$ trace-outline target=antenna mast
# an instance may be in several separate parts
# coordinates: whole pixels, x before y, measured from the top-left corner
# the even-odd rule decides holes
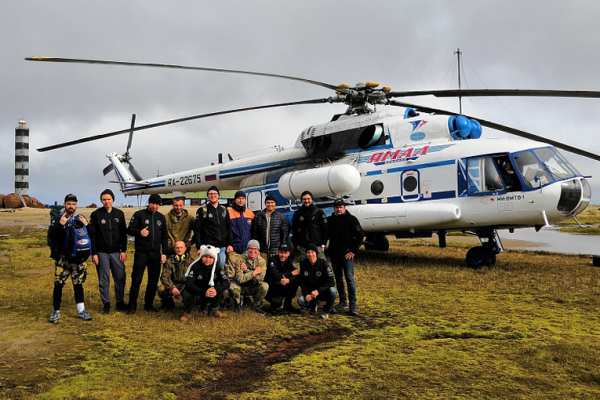
[[[453,53],[457,55],[458,82],[458,87],[460,91],[461,89],[461,57],[462,53],[459,47],[456,52]],[[458,97],[459,101],[459,114],[462,114],[462,97],[460,96]]]

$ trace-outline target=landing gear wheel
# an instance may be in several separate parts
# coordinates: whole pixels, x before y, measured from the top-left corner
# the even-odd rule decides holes
[[[374,251],[372,250],[381,251],[389,251],[390,246],[389,243],[389,239],[384,235],[380,235],[376,236],[370,236],[366,237],[364,242],[365,244],[365,250]]]
[[[497,257],[493,254],[489,248],[483,246],[479,246],[470,249],[467,253],[466,257],[466,261],[467,267],[475,269],[481,268],[485,266],[489,267],[494,265]]]

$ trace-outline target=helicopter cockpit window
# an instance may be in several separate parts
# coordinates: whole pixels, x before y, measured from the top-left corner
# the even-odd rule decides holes
[[[546,170],[532,151],[525,151],[513,155],[513,159],[518,168],[525,183],[530,187],[534,188],[546,185],[554,180],[550,174]]]
[[[563,160],[559,157],[549,148],[535,149],[534,152],[538,157],[539,159],[556,180],[562,180],[573,177],[575,175],[570,169],[563,161]]]
[[[467,160],[468,192],[470,194],[476,194],[503,191],[505,188],[504,184],[493,158],[490,156],[486,156],[482,157],[471,158]]]
[[[558,149],[554,148],[552,150],[554,151],[560,160],[562,160],[562,163],[567,166],[570,171],[572,171],[574,175],[581,175],[581,173],[570,163]]]

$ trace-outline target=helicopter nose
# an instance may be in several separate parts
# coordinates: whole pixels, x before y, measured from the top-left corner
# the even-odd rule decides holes
[[[590,201],[591,197],[591,189],[589,184],[586,179],[574,179],[561,183],[561,193],[557,207],[558,211],[564,214],[571,214],[575,215],[582,211],[586,208]]]

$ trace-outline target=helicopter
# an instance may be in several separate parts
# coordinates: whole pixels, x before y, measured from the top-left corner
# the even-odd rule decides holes
[[[315,204],[327,212],[332,211],[334,199],[344,199],[348,210],[358,218],[366,235],[368,249],[389,250],[388,234],[401,238],[430,237],[436,232],[440,247],[445,247],[447,231],[462,231],[477,235],[482,245],[471,248],[466,255],[467,267],[494,266],[498,254],[505,251],[497,230],[533,227],[537,230],[579,214],[589,205],[591,198],[590,176],[584,176],[569,162],[559,149],[600,161],[600,156],[569,145],[500,124],[459,113],[399,101],[398,98],[431,95],[438,97],[498,96],[523,96],[599,98],[600,92],[588,91],[499,89],[471,89],[394,91],[375,82],[366,82],[355,85],[333,85],[303,78],[259,72],[179,65],[46,57],[32,57],[25,60],[38,61],[166,68],[252,75],[298,81],[334,90],[335,95],[324,98],[228,110],[136,126],[134,113],[129,128],[40,148],[42,152],[122,134],[130,133],[126,150],[122,155],[115,152],[106,155],[111,162],[103,171],[105,175],[113,171],[124,195],[172,194],[180,196],[216,185],[221,189],[244,190],[250,210],[260,210],[268,194],[277,197],[278,210],[289,217],[299,206],[300,194],[306,190],[312,192]],[[326,103],[347,105],[346,111],[333,116],[330,121],[310,126],[302,130],[293,147],[286,149],[279,147],[272,153],[238,159],[220,160],[217,164],[147,179],[142,178],[131,162],[130,150],[134,132],[211,116],[269,108]],[[483,127],[504,131],[523,139],[482,138]]]

